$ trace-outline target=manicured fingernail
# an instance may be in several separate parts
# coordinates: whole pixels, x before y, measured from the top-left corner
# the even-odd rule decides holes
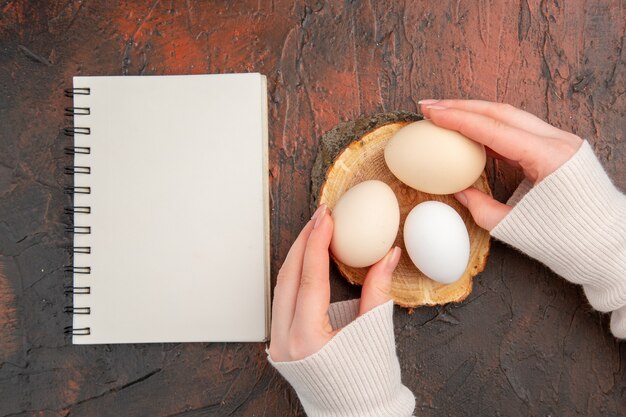
[[[325,210],[326,206],[325,204],[321,204],[316,210],[312,216],[311,218],[312,220],[316,219],[321,211]]]
[[[445,110],[446,108],[446,107],[438,105],[427,105],[426,108],[432,110]]]
[[[464,206],[467,206],[467,197],[464,192],[458,192],[454,194],[455,198]]]
[[[386,257],[385,262],[385,269],[389,270],[390,271],[394,271],[399,262],[401,254],[401,249],[398,247],[394,247],[388,254]]]
[[[441,100],[433,99],[423,99],[425,100],[420,100],[419,99],[418,104],[423,105],[430,105],[438,102]]]
[[[326,214],[327,209],[326,205],[321,205],[316,212],[316,215],[314,216],[315,220],[314,228],[317,228],[325,216]]]

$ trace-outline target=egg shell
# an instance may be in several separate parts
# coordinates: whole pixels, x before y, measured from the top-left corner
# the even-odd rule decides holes
[[[353,267],[364,267],[372,265],[384,257],[391,248],[394,242],[399,229],[400,213],[398,201],[392,189],[385,183],[375,180],[369,180],[357,184],[343,194],[332,209],[332,215],[334,226],[330,249],[333,254],[340,262]]]
[[[387,143],[384,153],[386,164],[394,175],[404,183],[417,190],[432,194],[450,194],[463,190],[471,185],[479,178],[485,167],[486,161],[486,154],[484,146],[468,138],[457,132],[439,127],[427,120],[421,120],[407,125],[396,132]]]
[[[470,243],[467,229],[462,219],[455,209],[448,205],[437,201],[426,201],[415,206],[408,215],[404,224],[404,241],[407,252],[411,260],[423,274],[436,281],[445,284],[449,284],[458,280],[464,273],[467,267],[470,253]]]

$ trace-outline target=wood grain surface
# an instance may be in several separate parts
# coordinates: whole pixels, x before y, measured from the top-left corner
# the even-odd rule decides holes
[[[393,244],[402,250],[401,257],[393,275],[390,295],[396,305],[408,308],[412,311],[414,307],[443,305],[464,300],[471,294],[473,277],[484,270],[488,258],[490,242],[489,232],[476,225],[468,209],[463,206],[450,194],[435,195],[422,192],[408,186],[395,177],[385,162],[385,147],[391,137],[403,127],[423,117],[416,114],[398,113],[384,113],[340,124],[322,136],[318,144],[318,153],[311,171],[311,210],[321,203],[327,204],[330,209],[334,210],[338,202],[347,191],[363,181],[372,180],[381,181],[389,186],[397,199],[400,216],[400,224]],[[466,269],[456,282],[446,285],[432,280],[422,273],[409,258],[404,242],[404,225],[408,214],[415,206],[425,201],[439,201],[449,205],[457,212],[465,225],[470,242],[469,258]],[[342,263],[331,251],[331,258],[342,276],[355,285],[362,285],[369,269],[365,267],[352,267]],[[473,186],[486,193],[491,194],[486,174],[484,170]],[[332,149],[340,149],[335,154]],[[367,127],[360,131],[361,126]]]
[[[64,207],[71,202],[63,193],[66,138],[59,131],[65,124],[62,107],[69,105],[62,92],[74,75],[143,75],[257,71],[268,75],[269,87],[272,269],[274,276],[295,237],[309,216],[310,172],[321,135],[340,122],[364,115],[397,110],[415,111],[419,98],[470,97],[512,103],[589,140],[618,187],[626,189],[624,2],[604,0],[346,1],[127,1],[0,1],[0,416],[303,416],[297,396],[265,360],[264,344],[176,344],[72,346],[61,330],[71,321],[62,311],[68,300],[61,289],[71,281],[61,270],[67,260]],[[623,416],[626,412],[626,346],[609,335],[607,316],[592,311],[579,288],[565,282],[543,266],[496,241],[485,271],[474,280],[474,291],[464,303],[444,308],[420,308],[412,315],[396,308],[395,328],[404,381],[416,395],[418,416]],[[490,160],[488,170],[494,195],[505,200],[522,178],[514,170]],[[332,272],[332,300],[358,297],[358,290]]]

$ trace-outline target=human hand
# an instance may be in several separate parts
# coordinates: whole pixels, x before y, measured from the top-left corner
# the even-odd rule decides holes
[[[291,248],[279,272],[275,289],[272,312],[271,341],[269,350],[272,361],[283,362],[299,360],[319,351],[340,329],[332,329],[328,312],[330,304],[329,261],[329,247],[333,230],[333,222],[326,205],[321,205],[310,220],[305,226]],[[395,247],[380,261],[370,268],[364,281],[359,308],[359,316],[390,300],[390,294],[392,274],[400,258],[400,249]]]
[[[486,146],[488,155],[522,169],[526,177],[536,184],[555,171],[574,155],[583,142],[578,136],[561,130],[547,123],[535,116],[510,105],[476,100],[423,100],[419,102],[423,115],[440,127],[458,131],[469,138]],[[455,194],[456,199],[468,208],[478,226],[490,231],[507,215],[512,208],[505,204],[499,202],[477,189],[472,187]]]

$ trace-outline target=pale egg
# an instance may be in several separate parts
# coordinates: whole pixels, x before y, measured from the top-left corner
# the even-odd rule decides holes
[[[455,209],[448,205],[437,201],[426,201],[415,206],[408,215],[404,224],[404,241],[407,253],[414,264],[423,274],[437,282],[448,284],[455,282],[464,274],[468,264],[470,252],[470,243],[467,229],[462,219]]]
[[[398,201],[392,189],[385,183],[375,180],[368,180],[355,185],[343,194],[332,209],[332,216],[334,223],[334,227],[330,250],[337,259],[344,264],[353,267],[364,267],[372,265],[384,257],[391,248],[395,240],[399,228],[400,214]]]
[[[400,180],[409,186],[420,191],[432,194],[450,194],[463,190],[471,185],[479,178],[485,167],[486,161],[486,154],[484,146],[468,138],[457,132],[439,127],[427,120],[421,120],[407,125],[400,129],[391,137],[386,146],[384,152],[385,161],[392,173]]]

